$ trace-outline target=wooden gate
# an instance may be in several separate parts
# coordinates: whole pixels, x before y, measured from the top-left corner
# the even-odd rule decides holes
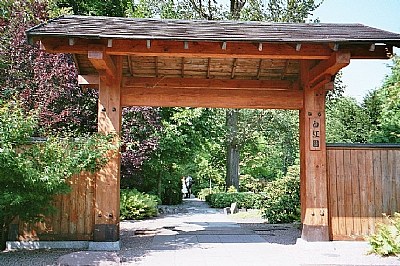
[[[329,198],[330,218],[331,229],[330,236],[332,240],[363,240],[365,236],[370,235],[375,232],[375,226],[377,222],[383,222],[383,213],[390,215],[396,212],[400,212],[400,145],[358,145],[350,144],[348,145],[327,145],[327,167]]]

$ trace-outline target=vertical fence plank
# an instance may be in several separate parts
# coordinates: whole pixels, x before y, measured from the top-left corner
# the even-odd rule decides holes
[[[61,225],[62,207],[62,197],[59,195],[55,197],[54,201],[54,205],[56,209],[56,211],[53,216],[53,220],[54,219],[52,222],[53,226],[53,234],[56,235],[60,234],[61,230]]]
[[[390,193],[389,198],[390,200],[388,208],[389,208],[387,211],[389,215],[393,215],[396,211],[397,209],[396,202],[397,204],[396,196],[397,198],[396,187],[396,177],[395,168],[396,166],[394,165],[396,158],[395,151],[393,150],[388,150],[388,158],[387,162],[388,172],[388,188],[390,189]]]
[[[375,198],[375,180],[374,176],[373,155],[373,151],[371,150],[366,150],[365,155],[365,172],[367,183],[367,197],[368,219],[368,235],[369,235],[375,232],[375,214],[376,209]]]
[[[85,203],[85,189],[87,180],[86,179],[87,173],[82,173],[81,175],[77,176],[77,186],[77,215],[78,213],[77,222],[77,234],[78,238],[82,238],[84,234],[84,223]]]
[[[94,185],[95,187],[94,180],[94,174],[89,174],[91,175],[86,176],[86,183],[85,204],[85,213],[84,217],[85,225],[85,234],[91,237],[92,237],[94,222],[95,209],[94,208]]]
[[[330,162],[327,166],[328,174],[328,182],[329,186],[328,195],[331,195],[331,200],[330,198],[329,204],[330,212],[329,210],[330,220],[331,229],[330,232],[330,239],[333,239],[333,236],[335,236],[339,234],[338,222],[338,209],[337,184],[337,174],[336,169],[337,171],[336,162],[336,151],[334,150],[328,150],[327,153],[328,157],[327,161]]]
[[[360,192],[359,167],[360,167],[358,159],[358,155],[359,151],[357,150],[352,149],[350,150],[351,158],[351,175],[352,197],[352,205],[353,229],[353,235],[356,237],[361,235],[361,223],[360,204],[361,206],[360,199]]]
[[[391,181],[389,177],[388,152],[387,150],[382,150],[381,153],[381,161],[382,181],[382,213],[389,214],[391,213],[391,192],[390,194],[391,188]]]
[[[69,234],[71,235],[75,235],[76,233],[76,226],[78,217],[77,210],[77,204],[78,184],[78,180],[77,176],[73,176],[72,178],[71,176],[71,186],[72,190],[70,194],[69,195],[69,218],[70,216],[69,223]]]
[[[375,193],[374,197],[376,209],[375,210],[375,222],[381,222],[382,220],[382,203],[383,205],[382,198],[382,184],[381,155],[381,151],[379,150],[374,150],[373,153],[373,164],[374,170],[373,170],[375,182]]]
[[[353,200],[352,183],[351,185],[352,177],[351,179],[352,169],[351,154],[350,150],[345,150],[343,151],[344,155],[343,157],[344,171],[344,192],[345,190],[344,197],[345,214],[346,234],[344,235],[349,235],[349,236],[354,234],[353,210]]]
[[[394,173],[395,178],[396,186],[395,184],[396,198],[396,204],[397,206],[396,211],[400,213],[400,150],[396,150],[395,152],[395,156]]]
[[[359,236],[368,235],[368,205],[366,204],[368,201],[367,191],[368,191],[367,181],[366,170],[366,151],[364,150],[359,150],[357,151],[358,161],[358,175],[359,179],[360,195],[360,199],[359,203],[360,205],[360,223],[361,227],[359,232]]]
[[[338,234],[339,236],[344,235],[346,235],[346,222],[345,201],[345,187],[344,166],[344,154],[343,150],[339,150],[335,151],[336,158],[337,178],[336,180],[337,184],[337,191],[338,213]]]

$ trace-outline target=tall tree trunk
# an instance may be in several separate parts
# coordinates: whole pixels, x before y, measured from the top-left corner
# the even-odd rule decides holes
[[[8,229],[9,225],[4,223],[0,224],[0,251],[5,250],[6,248],[6,243],[8,236]]]
[[[228,109],[226,112],[226,122],[228,131],[227,138],[227,150],[226,173],[226,187],[234,186],[239,191],[239,171],[240,151],[238,143],[238,116],[239,110],[235,109]]]

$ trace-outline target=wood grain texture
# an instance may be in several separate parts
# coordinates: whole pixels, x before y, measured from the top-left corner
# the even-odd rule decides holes
[[[327,148],[328,174],[330,188],[336,187],[336,193],[334,188],[329,190],[329,194],[331,213],[330,217],[332,226],[332,240],[363,240],[365,236],[375,233],[376,225],[377,222],[383,222],[382,213],[390,215],[400,211],[400,207],[398,204],[398,197],[400,185],[400,176],[398,171],[400,163],[400,146],[377,146],[359,145],[355,147],[348,147],[344,146]]]
[[[22,221],[19,222],[18,240],[26,241],[33,240],[49,241],[54,240],[92,240],[94,227],[94,211],[92,202],[94,201],[93,193],[87,193],[94,190],[94,174],[83,173],[79,175],[71,177],[68,181],[71,187],[71,192],[64,195],[59,195],[54,198],[53,205],[56,209],[56,212],[45,218],[45,222],[41,223],[29,224]],[[86,204],[87,202],[91,202],[91,204]]]

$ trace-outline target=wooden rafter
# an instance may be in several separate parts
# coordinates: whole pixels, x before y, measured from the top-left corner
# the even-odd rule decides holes
[[[257,71],[257,75],[256,77],[258,81],[260,78],[261,73],[262,71],[262,67],[263,59],[260,59],[259,62]]]
[[[80,69],[79,62],[77,58],[77,55],[75,54],[72,55],[73,59],[73,60],[77,69],[78,73],[80,73]]]
[[[155,62],[155,76],[158,77],[159,77],[159,73],[158,62],[158,57],[157,56],[154,58]]]
[[[211,58],[208,58],[207,61],[207,74],[206,78],[209,79],[210,77],[210,70]]]
[[[291,61],[287,60],[286,59],[285,66],[282,72],[281,79],[284,79],[287,73],[290,62]]]
[[[184,78],[185,64],[185,59],[183,56],[181,59],[181,77]]]
[[[234,58],[231,71],[231,79],[234,79],[235,75],[235,73],[237,65],[237,60],[239,59],[235,58]]]
[[[132,60],[131,56],[127,56],[128,64],[129,72],[132,77],[133,75],[133,69]]]

